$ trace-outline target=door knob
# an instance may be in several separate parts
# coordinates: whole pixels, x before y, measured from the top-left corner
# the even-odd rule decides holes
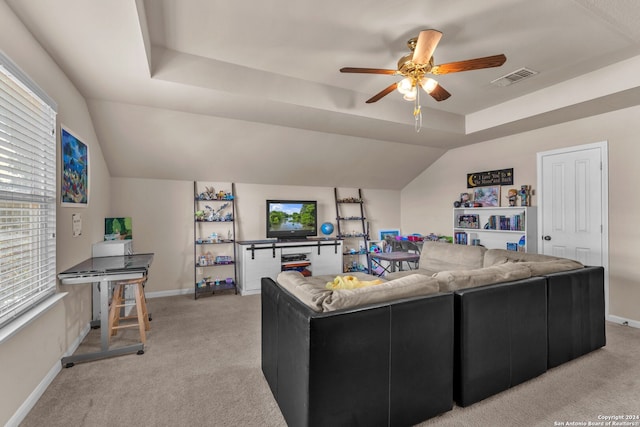
[[[542,237],[544,238],[543,239],[547,241],[550,241],[551,240],[551,236],[547,235]]]

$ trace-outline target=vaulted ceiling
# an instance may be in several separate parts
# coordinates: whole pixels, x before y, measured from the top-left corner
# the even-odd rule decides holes
[[[77,0],[5,0],[85,97],[111,176],[145,178],[218,180],[254,183],[401,189],[448,149],[630,106],[640,104],[640,2],[633,0],[460,0],[456,1],[410,0],[395,2],[356,0],[230,2],[226,0]],[[435,76],[452,97],[442,102],[422,96],[423,125],[419,133],[414,128],[413,104],[394,91],[374,104],[364,104],[370,97],[401,78],[389,75],[339,73],[343,66],[395,69],[397,60],[409,52],[406,41],[428,27],[442,31],[443,36],[433,55],[437,64],[504,53],[508,61],[501,67]],[[490,82],[524,67],[538,72],[533,76],[505,87]]]

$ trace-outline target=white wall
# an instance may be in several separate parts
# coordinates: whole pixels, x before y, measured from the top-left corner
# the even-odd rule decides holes
[[[640,281],[636,266],[640,264],[640,253],[637,249],[640,236],[637,220],[640,210],[640,198],[636,195],[640,177],[638,136],[640,132],[640,106],[618,111],[456,149],[449,151],[402,190],[402,229],[427,229],[437,233],[452,235],[452,203],[461,192],[466,192],[466,173],[514,167],[514,188],[524,184],[536,185],[536,152],[603,141],[609,141],[609,266],[610,314],[640,322]],[[533,205],[538,204],[535,195],[532,200]]]
[[[135,252],[153,252],[155,256],[146,290],[151,296],[167,294],[188,293],[193,291],[193,247],[194,190],[192,181],[179,181],[121,178],[112,178],[110,216],[131,216],[133,225],[133,244]],[[283,186],[236,183],[236,240],[264,239],[266,235],[266,199],[306,199],[318,201],[318,223],[335,222],[336,216],[333,187]],[[400,228],[400,191],[362,189],[365,202],[365,213],[370,224],[372,236],[376,236],[379,228]],[[212,186],[217,190],[231,191],[230,183],[210,182],[198,182],[198,192],[203,191],[205,186]],[[357,189],[339,188],[339,197],[357,197]]]
[[[89,207],[82,209],[57,207],[57,271],[61,271],[90,256],[92,243],[101,240],[104,232],[104,219],[109,203],[110,176],[97,140],[85,101],[78,91],[7,6],[4,0],[0,0],[0,49],[9,57],[58,104],[58,124],[64,123],[89,147],[89,172],[90,200]],[[60,359],[87,327],[91,316],[90,286],[59,286],[59,290],[69,292],[62,302],[27,326],[0,346],[0,425],[4,425],[14,415],[48,374],[60,366]],[[71,231],[71,217],[72,213],[81,213],[83,221],[83,235],[73,239]],[[60,159],[60,150],[56,158]],[[58,173],[58,189],[60,177]]]

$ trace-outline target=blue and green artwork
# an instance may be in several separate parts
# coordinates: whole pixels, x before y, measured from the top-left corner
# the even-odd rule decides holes
[[[61,193],[61,202],[71,204],[88,205],[88,152],[87,145],[63,128],[61,134],[62,168]]]

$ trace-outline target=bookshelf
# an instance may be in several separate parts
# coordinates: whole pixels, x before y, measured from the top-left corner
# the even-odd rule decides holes
[[[531,253],[537,253],[537,223],[535,207],[498,207],[464,208],[453,208],[453,243],[471,245],[476,243],[491,249],[501,249],[518,250]]]

